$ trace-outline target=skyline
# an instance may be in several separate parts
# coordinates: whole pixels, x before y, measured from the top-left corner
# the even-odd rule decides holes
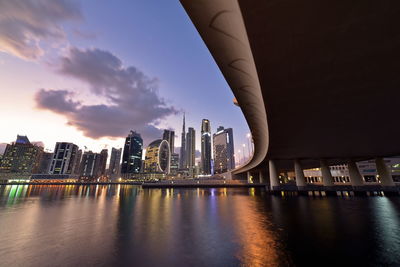
[[[74,142],[81,147],[85,146],[94,151],[99,151],[103,148],[122,147],[125,136],[131,129],[139,131],[150,137],[145,142],[145,146],[155,137],[161,136],[163,129],[173,129],[177,138],[181,133],[181,112],[186,112],[187,127],[199,129],[203,118],[210,118],[213,133],[219,125],[234,128],[237,144],[246,143],[247,125],[239,108],[232,104],[233,95],[200,37],[179,3],[169,4],[135,2],[119,6],[106,3],[99,5],[93,1],[64,3],[52,1],[53,5],[48,5],[48,1],[42,0],[42,5],[47,4],[47,9],[31,8],[21,13],[13,6],[2,3],[0,8],[8,13],[0,21],[0,63],[4,71],[0,73],[2,100],[0,115],[6,128],[0,134],[0,143],[11,143],[17,134],[28,135],[32,141],[42,141],[47,149],[53,149],[56,141]],[[15,30],[23,36],[32,35],[32,45],[18,35],[11,36],[25,49],[18,50],[7,42],[8,19],[13,16],[22,22]],[[141,120],[136,108],[130,107],[130,101],[135,101],[131,93],[144,91],[143,98],[151,97],[149,109],[149,118]],[[106,80],[101,82],[95,72],[85,72],[87,66],[102,67],[98,71]],[[109,114],[118,114],[126,125],[121,127],[122,122],[114,122],[115,117]],[[116,84],[115,81],[126,76],[130,79],[124,84]],[[33,32],[22,25],[34,25],[41,31]],[[57,8],[61,14],[56,19],[51,12]],[[137,82],[144,83],[144,87],[136,88],[131,85]],[[138,26],[144,21],[149,25],[145,30]],[[106,22],[102,19],[108,11],[111,19]],[[89,124],[83,114],[88,114],[94,125]],[[196,149],[200,151],[200,138],[196,138]],[[114,31],[121,26],[132,31]],[[30,1],[21,1],[20,5],[30,5]],[[115,124],[104,127],[104,122]],[[110,132],[110,128],[117,129],[117,132]],[[144,14],[153,14],[156,19]],[[175,147],[181,146],[178,140]],[[133,71],[138,77],[133,78]],[[51,103],[58,103],[57,108]]]

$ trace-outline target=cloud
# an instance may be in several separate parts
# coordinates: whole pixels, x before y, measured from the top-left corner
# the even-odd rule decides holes
[[[72,91],[64,90],[51,90],[41,89],[36,93],[35,98],[38,108],[52,111],[66,117],[69,125],[75,127],[87,136],[92,138],[111,137],[122,137],[127,135],[131,129],[138,131],[142,136],[146,143],[161,137],[163,131],[155,127],[159,121],[178,112],[173,106],[167,105],[164,99],[159,96],[157,90],[158,84],[156,79],[151,79],[138,69],[132,66],[124,67],[121,60],[110,52],[98,49],[81,50],[77,48],[71,48],[68,56],[62,58],[58,72],[82,81],[88,84],[92,94],[104,99],[107,104],[87,105],[74,99],[75,95]]]
[[[80,8],[75,1],[59,0],[0,0],[0,51],[8,53],[27,60],[34,60],[39,58],[44,53],[41,46],[44,41],[60,41],[65,40],[65,33],[61,25],[64,22],[81,19],[82,16]]]

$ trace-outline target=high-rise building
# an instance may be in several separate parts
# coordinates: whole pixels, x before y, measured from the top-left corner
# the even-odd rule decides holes
[[[178,173],[179,167],[179,154],[175,153],[173,153],[171,157],[170,172],[171,174],[176,175]]]
[[[89,179],[94,179],[99,177],[101,173],[101,154],[92,152],[93,151],[87,151],[89,152],[84,152],[82,157],[80,169],[80,176]]]
[[[78,146],[72,143],[62,142],[57,142],[54,150],[53,157],[49,173],[52,174],[73,174],[76,162],[76,158],[78,153]]]
[[[39,172],[40,161],[43,153],[43,148],[39,146],[32,144],[26,136],[22,136],[18,135],[16,142],[11,144],[7,144],[6,148],[4,152],[0,167],[0,172],[11,173],[31,174]]]
[[[226,172],[235,168],[234,150],[233,133],[232,128],[225,129],[221,125],[217,130],[217,131],[213,136],[213,143],[214,165],[214,173],[222,173]]]
[[[140,135],[140,134],[132,130],[126,138],[123,153],[121,169],[121,174],[138,173],[141,171],[142,160],[143,140]]]
[[[119,175],[120,173],[120,164],[121,158],[122,148],[118,149],[113,147],[111,151],[110,162],[109,166],[108,173],[110,176],[115,175]]]
[[[53,157],[53,153],[45,152],[43,152],[41,157],[39,166],[38,171],[39,174],[49,174],[50,168],[52,161]]]
[[[105,175],[106,173],[106,167],[108,156],[108,150],[106,149],[102,149],[100,153],[100,159],[99,174],[101,175]]]
[[[182,169],[186,169],[186,140],[185,123],[185,113],[183,116],[183,125],[181,137],[181,143],[179,159],[180,158],[179,164],[179,168]]]
[[[80,166],[82,157],[82,153],[83,153],[81,149],[79,149],[77,153],[75,161],[75,165],[73,174],[79,175],[80,173]]]
[[[144,171],[147,173],[163,173],[168,174],[170,171],[170,167],[171,157],[169,145],[168,141],[159,139],[150,143],[146,150],[145,162],[144,167]]]
[[[192,176],[193,176],[195,164],[195,132],[194,128],[190,127],[189,126],[188,131],[186,137],[186,147],[185,151],[186,155],[186,167],[189,171],[189,175]]]
[[[211,174],[211,129],[210,122],[207,118],[202,120],[201,131],[201,173],[204,174]]]
[[[174,152],[174,148],[175,132],[172,130],[164,130],[163,136],[163,140],[164,140],[168,141],[170,147],[170,151],[171,155],[176,152]]]

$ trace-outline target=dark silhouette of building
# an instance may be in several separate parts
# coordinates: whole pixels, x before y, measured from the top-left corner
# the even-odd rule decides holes
[[[180,153],[179,157],[180,157],[179,165],[179,169],[186,169],[186,140],[185,123],[185,113],[183,116],[183,124],[181,138],[181,142]]]
[[[100,156],[100,160],[99,175],[103,176],[104,175],[106,174],[106,167],[108,156],[108,151],[107,149],[103,149],[102,151],[101,149]]]
[[[193,177],[195,165],[195,132],[194,128],[190,127],[189,126],[188,131],[186,137],[186,147],[185,151],[186,155],[186,167],[189,171],[189,175]]]
[[[201,173],[204,174],[211,174],[211,129],[210,122],[207,118],[202,120],[201,131]]]
[[[121,158],[122,148],[118,149],[116,148],[112,148],[111,152],[110,161],[108,172],[109,175],[111,176],[120,174],[120,164]]]
[[[174,152],[174,148],[175,132],[172,130],[164,130],[163,136],[163,140],[164,140],[168,141],[170,148],[170,150],[171,156]]]

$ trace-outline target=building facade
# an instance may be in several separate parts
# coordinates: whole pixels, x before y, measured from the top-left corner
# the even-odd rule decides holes
[[[211,174],[211,127],[210,122],[207,118],[202,120],[201,131],[201,174],[207,174],[205,175]]]
[[[86,151],[88,152],[84,152],[82,157],[80,169],[80,174],[81,178],[89,180],[98,178],[101,172],[101,154],[92,152],[93,151]]]
[[[18,135],[16,142],[11,144],[7,144],[6,148],[4,152],[0,167],[0,172],[6,173],[10,173],[29,174],[38,173],[43,152],[43,148],[39,146],[32,144],[26,136],[22,136]]]
[[[57,142],[54,151],[49,173],[52,174],[73,174],[75,170],[74,169],[76,166],[76,162],[78,154],[78,150],[79,150],[78,146],[72,143],[64,142]]]
[[[170,147],[170,151],[171,155],[176,152],[174,152],[175,135],[175,131],[171,130],[164,130],[163,135],[163,140],[169,141],[168,142]]]
[[[183,116],[183,125],[181,137],[181,143],[179,159],[180,159],[179,164],[179,169],[186,169],[186,140],[185,123],[185,113]]]
[[[121,168],[121,174],[126,174],[139,173],[141,170],[142,162],[143,140],[140,135],[140,134],[132,130],[126,138],[123,152]]]
[[[188,169],[190,177],[191,175],[192,177],[194,173],[195,163],[195,132],[194,128],[190,127],[189,126],[188,131],[186,137],[186,168]]]
[[[47,152],[43,152],[41,157],[39,166],[37,174],[49,174],[50,168],[53,158],[53,153]]]
[[[146,153],[144,167],[144,173],[160,173],[169,174],[170,170],[171,155],[168,141],[159,139],[150,143],[146,149]]]
[[[100,167],[99,172],[101,176],[107,175],[106,174],[106,167],[108,156],[108,149],[102,149],[100,153]]]
[[[175,153],[171,154],[171,159],[170,170],[170,174],[175,175],[177,175],[179,170],[179,154]]]
[[[213,136],[213,143],[214,165],[214,173],[222,173],[226,172],[235,168],[234,148],[233,133],[232,128],[225,129],[221,125],[217,130],[217,131]]]
[[[120,164],[121,158],[122,148],[118,149],[113,147],[111,151],[110,162],[108,171],[108,175],[112,176],[115,175],[119,175],[120,173]]]

